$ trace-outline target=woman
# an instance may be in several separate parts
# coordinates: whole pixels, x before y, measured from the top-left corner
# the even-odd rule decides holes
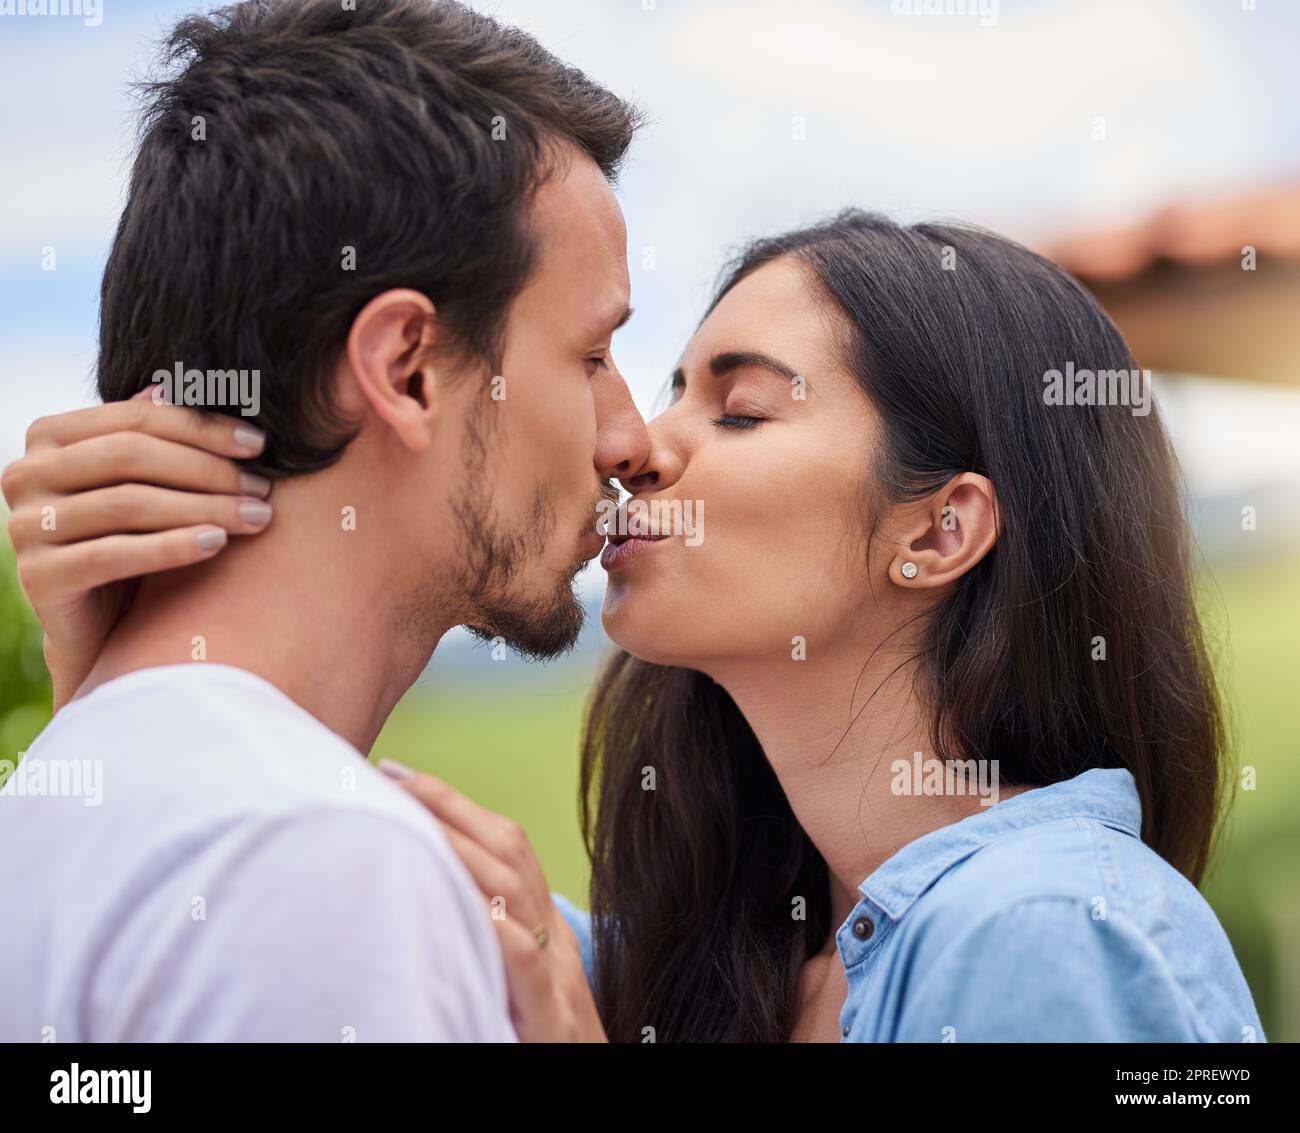
[[[515,1022],[523,1039],[828,1041],[1259,1040],[1263,1029],[1227,938],[1198,890],[1228,781],[1217,700],[1190,591],[1187,536],[1170,445],[1140,383],[1110,382],[1126,403],[1074,404],[1048,393],[1061,372],[1138,372],[1117,330],[1076,283],[1049,262],[989,233],[941,225],[902,226],[851,211],[823,225],[757,242],[737,260],[682,358],[670,407],[651,424],[651,459],[624,484],[637,504],[708,503],[702,540],[659,528],[648,538],[611,540],[603,624],[619,647],[592,695],[582,758],[583,821],[592,858],[591,918],[549,891],[540,867],[512,826],[431,777],[387,767],[440,818],[480,887],[538,932],[502,931]]]

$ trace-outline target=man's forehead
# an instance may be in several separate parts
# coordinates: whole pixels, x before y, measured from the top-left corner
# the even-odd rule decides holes
[[[529,220],[536,256],[529,292],[564,320],[571,333],[594,342],[609,335],[627,316],[630,290],[624,217],[612,188],[594,161],[571,146],[564,150],[533,199]]]
[[[532,226],[539,243],[547,250],[562,253],[567,250],[589,255],[600,254],[623,261],[626,256],[626,226],[621,208],[612,187],[591,158],[570,148],[538,190],[532,204]]]

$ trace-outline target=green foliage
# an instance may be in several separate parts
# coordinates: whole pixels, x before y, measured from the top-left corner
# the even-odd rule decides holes
[[[0,541],[0,772],[5,766],[5,761],[14,764],[49,720],[51,705],[51,687],[43,656],[43,634],[18,584],[12,548],[7,540]]]

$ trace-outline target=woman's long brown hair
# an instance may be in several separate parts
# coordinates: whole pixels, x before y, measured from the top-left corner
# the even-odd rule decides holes
[[[1046,405],[1044,378],[1053,369],[1136,370],[1138,366],[1116,328],[1086,291],[1054,264],[997,235],[953,225],[903,226],[853,210],[818,226],[759,241],[734,261],[713,303],[750,272],[781,256],[804,262],[847,328],[844,360],[882,420],[886,435],[871,491],[886,501],[929,495],[963,470],[986,474],[997,492],[1003,529],[993,551],[954,585],[924,626],[916,653],[918,690],[932,715],[932,740],[937,759],[998,759],[1001,782],[1041,787],[1104,766],[1132,772],[1143,804],[1142,839],[1194,883],[1199,883],[1210,855],[1227,773],[1218,698],[1192,596],[1187,531],[1176,464],[1158,410],[1136,415],[1129,406]],[[726,691],[699,671],[654,665],[619,652],[609,661],[592,695],[584,734],[580,799],[591,874],[597,1001],[611,1041],[657,1041],[784,1041],[792,1027],[799,970],[832,933],[827,865],[797,821],[758,741]]]

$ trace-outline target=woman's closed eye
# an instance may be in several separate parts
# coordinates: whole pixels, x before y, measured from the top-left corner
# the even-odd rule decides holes
[[[724,403],[721,416],[710,418],[710,423],[718,428],[739,431],[752,429],[761,423],[771,420],[771,416],[761,410],[745,404],[734,405],[731,412]],[[671,395],[669,405],[675,405],[683,399],[687,384],[684,375],[680,368],[674,372],[670,385]],[[735,391],[726,400],[731,401]]]
[[[766,421],[771,420],[773,415],[761,398],[733,390],[722,400],[720,416],[711,418],[711,422],[716,428],[735,430],[749,430]]]
[[[711,419],[711,423],[718,428],[737,430],[744,430],[751,429],[770,418],[765,417],[734,414],[724,414],[719,417]]]

